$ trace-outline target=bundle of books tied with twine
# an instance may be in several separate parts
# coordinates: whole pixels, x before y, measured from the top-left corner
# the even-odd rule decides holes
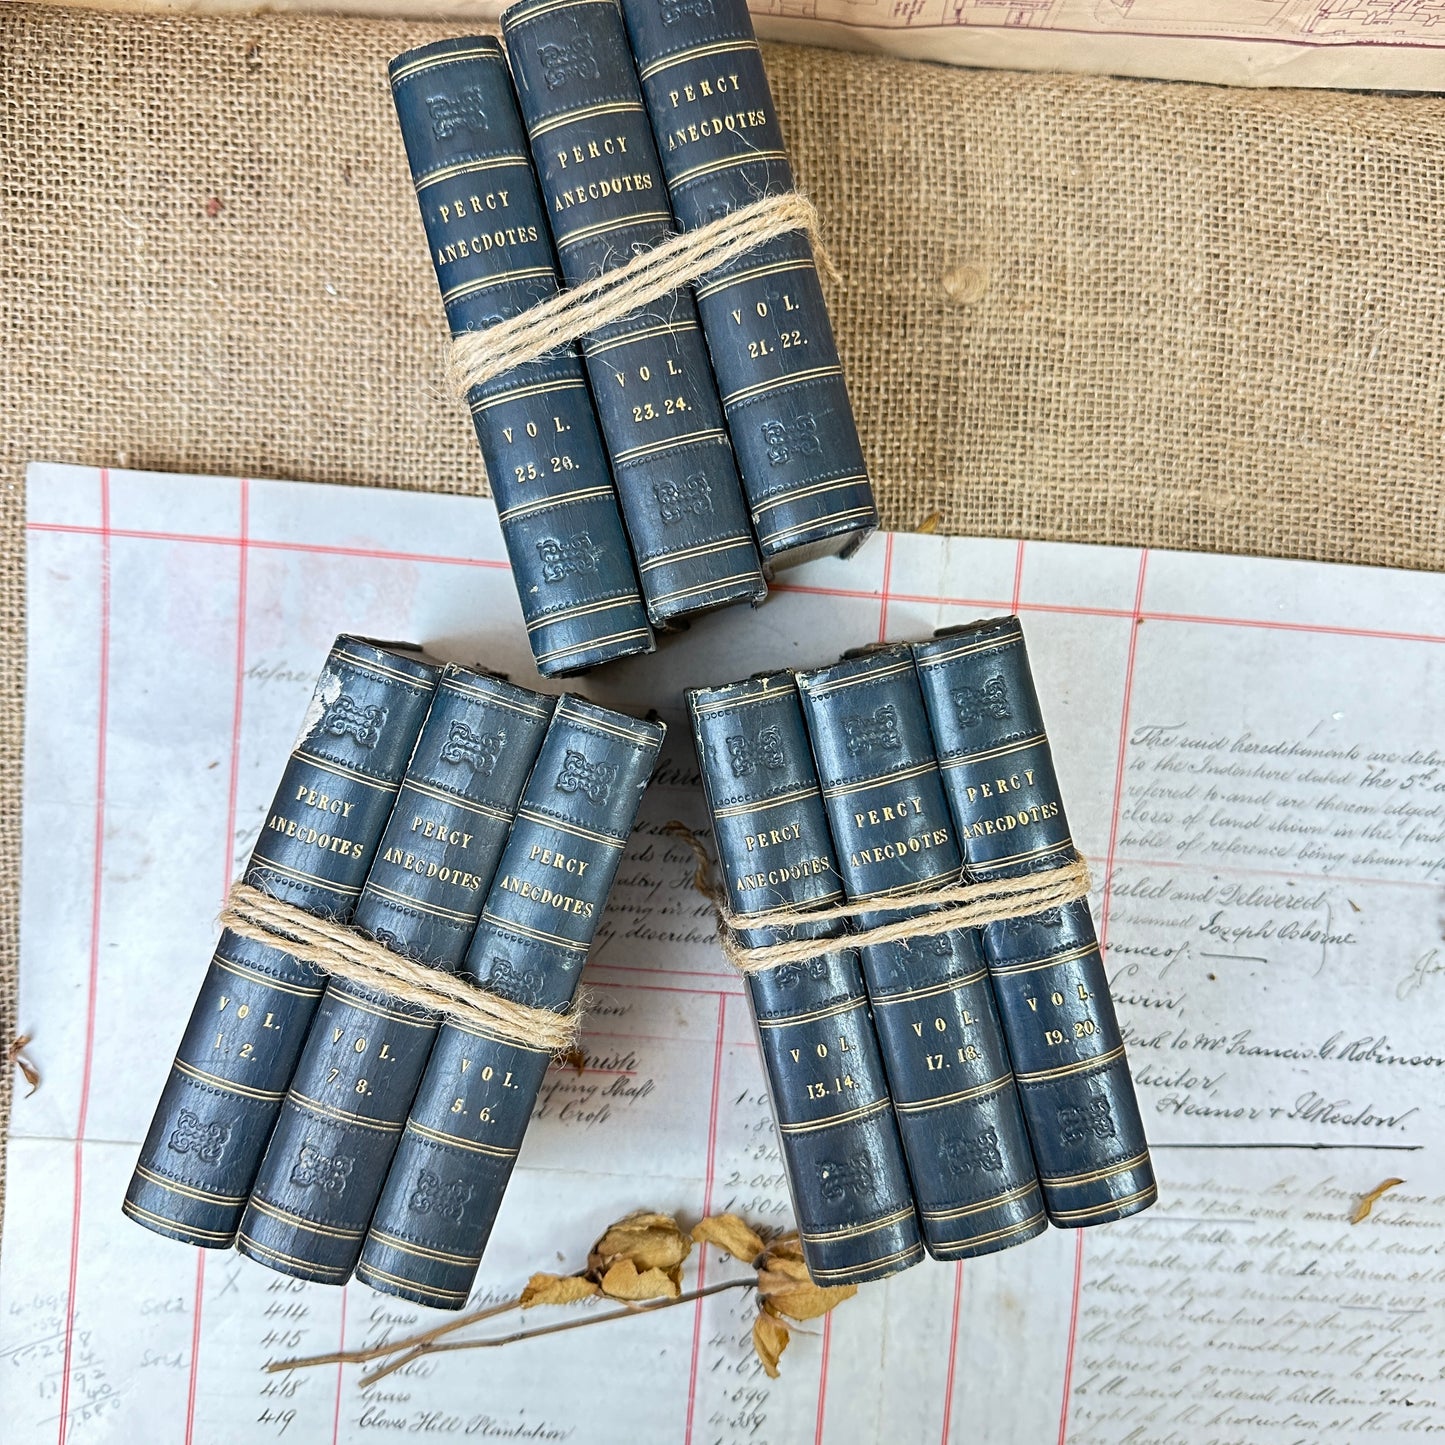
[[[376,1289],[457,1310],[468,1295],[548,1064],[575,1042],[578,978],[663,739],[664,728],[568,695],[555,700],[482,671],[438,663],[416,649],[343,636],[333,645],[246,870],[221,918],[224,928],[124,1200],[127,1215],[161,1234],[204,1247],[236,1246],[252,1259],[293,1277],[340,1285],[355,1272]]]
[[[764,673],[739,683],[690,691],[688,702],[723,884],[698,880],[719,902],[724,952],[746,976],[809,1271],[820,1282],[884,1277],[922,1258],[963,1259],[1020,1244],[1052,1224],[1071,1229],[1120,1219],[1152,1205],[1158,1190],[1087,899],[1089,874],[1073,845],[1018,618],[1005,616],[949,630],[922,644],[880,644],[813,671]]]
[[[629,0],[522,0],[503,15],[506,50],[490,36],[444,41],[402,55],[390,65],[391,87],[452,336],[451,383],[469,406],[497,504],[538,669],[564,676],[654,647],[654,630],[675,629],[700,612],[766,598],[771,570],[823,555],[851,553],[877,524],[877,513],[814,260],[815,214],[795,185],[744,0],[676,6]]]

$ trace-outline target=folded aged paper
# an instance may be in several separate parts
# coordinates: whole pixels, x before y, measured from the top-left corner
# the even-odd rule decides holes
[[[1103,74],[1241,85],[1294,86],[1445,91],[1445,4],[1440,0],[749,0],[760,38],[882,52],[905,58],[991,68]],[[507,0],[267,0],[266,12],[319,12],[447,20],[497,20]],[[61,0],[90,8],[171,13],[245,14],[261,8],[254,0]]]
[[[492,1352],[431,1357],[364,1391],[353,1368],[263,1374],[265,1362],[392,1338],[436,1317],[365,1289],[299,1286],[228,1252],[194,1252],[136,1228],[119,1213],[126,1180],[214,939],[213,916],[255,833],[326,646],[339,630],[424,641],[438,654],[532,677],[491,503],[434,495],[38,466],[29,473],[29,673],[20,1020],[44,1083],[14,1106],[0,1275],[0,1411],[6,1439],[67,1442],[360,1442],[398,1437],[715,1445],[987,1439],[993,1445],[1411,1440],[1445,1429],[1445,1088],[1445,954],[1440,923],[1445,882],[1445,581],[1434,575],[1116,549],[899,535],[876,536],[855,559],[789,572],[763,610],[721,615],[580,687],[598,700],[668,719],[670,743],[589,964],[585,1066],[550,1073],[478,1284],[478,1299],[508,1298],[535,1268],[576,1269],[604,1224],[632,1208],[741,1213],[759,1225],[787,1226],[789,1209],[746,1005],[689,882],[692,861],[662,830],[671,818],[702,823],[681,689],[782,664],[817,664],[875,638],[913,638],[989,611],[1022,615],[1078,842],[1096,865],[1095,907],[1161,1180],[1161,1204],[1135,1220],[1076,1234],[1054,1231],[1021,1248],[960,1266],[926,1263],[850,1301],[789,1347],[776,1383],[752,1359],[745,1293]],[[688,1262],[689,1283],[724,1280],[738,1267],[710,1250]],[[1387,1179],[1403,1180],[1351,1225],[1359,1200]]]

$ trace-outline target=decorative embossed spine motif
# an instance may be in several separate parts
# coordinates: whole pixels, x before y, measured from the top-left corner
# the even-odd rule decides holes
[[[216,1248],[230,1246],[323,987],[322,978],[288,954],[224,931],[202,985],[122,1206],[137,1223],[184,1242]],[[310,912],[343,922],[351,918],[436,686],[438,668],[412,649],[344,636],[337,638],[315,689],[304,724],[243,876],[246,882]]]
[[[694,291],[763,559],[777,567],[856,549],[877,524],[876,508],[808,236],[795,231],[767,243],[701,279]],[[744,0],[623,0],[622,7],[675,216],[681,229],[695,229],[754,201],[795,189],[765,71]]]
[[[994,1252],[1034,1237],[1048,1227],[1043,1202],[977,929],[958,929],[930,937],[864,947],[862,962],[926,1243],[935,1258],[958,1258]],[[909,916],[885,905],[890,894],[953,883],[963,865],[934,757],[933,743],[912,657],[907,645],[873,649],[797,678],[845,892],[851,901],[879,900],[880,908],[859,921],[865,927]]]
[[[659,628],[712,608],[743,601],[758,604],[767,591],[713,373],[691,290],[684,288],[583,339],[582,351],[650,618]],[[630,261],[638,248],[654,246],[674,232],[666,185],[616,0],[523,0],[502,15],[504,34],[563,276],[572,286]]]
[[[857,1283],[886,1277],[920,1260],[923,1252],[905,1161],[856,951],[850,949],[746,976],[783,1160],[809,1271],[819,1284]],[[732,909],[745,917],[781,905],[815,909],[842,900],[842,888],[792,674],[781,671],[729,686],[691,690],[687,698],[718,859]],[[745,929],[744,942],[761,945],[787,938],[833,938],[835,925],[801,922],[788,931]]]
[[[1082,899],[1060,909],[990,925],[983,931],[988,961],[1051,1223],[1074,1228],[1118,1219],[1146,1208],[1158,1197],[1149,1152],[1088,902]],[[1014,877],[1055,866],[1076,857],[1018,618],[1005,616],[950,630],[913,648],[937,750],[942,778],[971,878]]]
[[[571,675],[615,658],[651,650],[653,642],[579,354],[569,345],[470,390],[468,401],[513,569],[537,669],[546,676]],[[389,65],[392,94],[452,336],[487,328],[557,293],[559,282],[545,215],[501,46],[489,36],[440,41],[400,56]]]
[[[560,699],[523,795],[462,971],[490,991],[536,1008],[564,1011],[569,1007],[664,735],[662,724],[638,720],[569,695]],[[356,1276],[379,1290],[438,1308],[459,1309],[466,1301],[516,1159],[550,1056],[547,1051],[509,1043],[469,1025],[449,1023],[441,1028],[394,1158],[362,1252]]]
[[[240,1252],[283,1273],[324,1283],[342,1283],[351,1272],[438,1029],[435,1015],[355,984],[333,979],[326,988],[254,1185],[237,1241]],[[400,954],[452,973],[468,948],[517,806],[553,712],[554,700],[486,674],[449,664],[442,678],[356,910],[352,924]]]

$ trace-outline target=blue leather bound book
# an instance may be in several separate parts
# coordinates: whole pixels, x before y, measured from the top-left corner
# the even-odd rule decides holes
[[[565,676],[654,646],[579,355],[570,345],[471,390],[469,405],[499,515],[537,668],[546,676]],[[548,228],[502,48],[493,38],[444,40],[400,55],[389,66],[392,93],[452,336],[494,325],[557,293],[559,284]]]
[[[650,619],[659,627],[731,602],[761,603],[767,592],[707,350],[690,289],[684,288],[583,339],[582,349]],[[616,0],[522,0],[504,13],[501,23],[563,276],[572,286],[622,265],[674,233],[665,183]]]
[[[324,984],[315,971],[280,950],[242,938],[223,931],[143,1146],[123,1206],[126,1215],[157,1232],[188,1243],[214,1248],[230,1246]],[[316,915],[343,922],[351,918],[436,688],[440,669],[414,649],[341,635],[333,646],[243,877],[245,882]]]
[[[1065,907],[985,927],[985,946],[1050,1220],[1060,1227],[1079,1227],[1118,1219],[1146,1208],[1158,1197],[1148,1148],[1089,907],[1082,899]],[[1072,860],[1075,855],[1018,617],[1009,616],[949,630],[914,648],[944,783],[970,878],[1018,877]]]
[[[834,1285],[878,1280],[915,1264],[923,1252],[905,1160],[856,950],[828,953],[745,976],[806,1264],[816,1283]],[[688,703],[717,853],[731,909],[744,918],[778,907],[821,908],[844,898],[794,677],[778,671],[728,686],[691,690]],[[740,937],[748,946],[836,937],[840,924],[798,922],[787,929],[744,929]]]
[[[328,1284],[350,1277],[438,1028],[434,1013],[342,980],[332,980],[322,998],[251,1194],[236,1243],[242,1253],[283,1273]],[[506,841],[515,811],[551,718],[555,701],[491,675],[449,664],[442,678],[352,921],[353,926],[409,958],[454,973],[465,955]]]
[[[964,928],[930,936],[861,948],[863,967],[927,1247],[935,1258],[959,1258],[998,1251],[1042,1233],[1047,1221],[978,931]],[[859,926],[894,922],[910,915],[885,907],[889,896],[957,881],[962,865],[911,651],[902,645],[878,648],[797,677],[844,887],[850,900],[881,904]]]
[[[877,525],[876,508],[809,239],[798,231],[777,238],[700,280],[695,294],[763,557],[776,568],[834,553],[849,555]],[[693,230],[754,201],[794,190],[794,180],[745,0],[623,0],[623,12],[678,225]]]
[[[570,1005],[664,735],[661,723],[638,720],[570,695],[560,698],[522,798],[462,971],[489,991],[532,1007],[564,1012]],[[458,1309],[465,1303],[519,1151],[550,1056],[547,1050],[510,1043],[471,1025],[447,1023],[440,1030],[364,1244],[356,1276],[379,1290],[438,1308]]]

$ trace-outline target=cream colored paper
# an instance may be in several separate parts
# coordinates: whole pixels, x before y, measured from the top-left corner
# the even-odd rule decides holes
[[[29,707],[25,791],[21,1014],[43,1086],[14,1107],[0,1285],[0,1416],[5,1440],[222,1445],[430,1438],[636,1443],[963,1442],[1412,1441],[1445,1425],[1440,1366],[1445,1290],[1445,1039],[1441,891],[1445,884],[1445,585],[1437,575],[1119,549],[883,534],[853,559],[791,573],[762,611],[711,617],[663,649],[580,685],[598,700],[665,715],[671,742],[588,967],[587,1069],[550,1073],[478,1285],[479,1298],[505,1298],[535,1269],[576,1269],[603,1225],[632,1208],[737,1212],[778,1228],[790,1222],[746,1004],[715,950],[685,856],[659,831],[670,818],[701,822],[680,693],[772,665],[823,663],[847,647],[1015,608],[1024,618],[1076,839],[1097,865],[1096,909],[1162,1183],[1160,1206],[1124,1224],[1043,1239],[964,1266],[927,1263],[861,1294],[788,1348],[779,1382],[765,1380],[747,1348],[752,1308],[745,1293],[495,1352],[429,1359],[363,1393],[351,1368],[265,1376],[265,1361],[367,1343],[440,1318],[366,1290],[299,1286],[227,1252],[196,1252],[144,1232],[119,1214],[124,1186],[213,942],[213,917],[257,827],[326,645],[338,630],[425,641],[440,655],[531,674],[491,503],[434,495],[37,466],[29,476]],[[711,1250],[689,1261],[689,1284],[727,1279],[737,1267]],[[1356,1201],[1390,1176],[1406,1180],[1351,1226]]]
[[[993,68],[1115,75],[1255,86],[1294,86],[1445,91],[1445,7],[1440,0],[750,0],[756,28],[763,39],[886,53],[905,58]],[[505,0],[268,0],[265,10],[494,22],[505,7]],[[257,10],[256,0],[61,0],[90,8],[167,13],[245,14]]]

